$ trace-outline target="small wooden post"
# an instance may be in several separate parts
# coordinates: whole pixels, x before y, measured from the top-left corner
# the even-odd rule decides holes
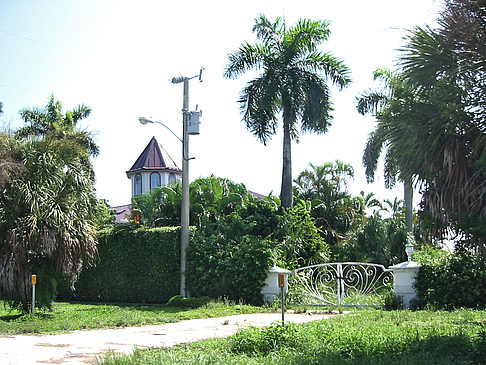
[[[32,314],[35,314],[35,291],[36,279],[37,279],[36,275],[32,275],[31,279],[32,287],[32,301],[31,310]]]
[[[279,285],[281,293],[281,303],[282,321],[282,325],[284,325],[284,295],[285,279],[285,275],[284,273],[280,273],[279,276]]]

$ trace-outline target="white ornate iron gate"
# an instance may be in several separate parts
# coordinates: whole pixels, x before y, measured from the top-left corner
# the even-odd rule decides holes
[[[383,304],[383,295],[392,290],[393,280],[393,272],[381,265],[364,263],[346,262],[342,263],[330,263],[315,265],[297,269],[289,279],[289,301],[296,304],[323,306],[375,306]]]

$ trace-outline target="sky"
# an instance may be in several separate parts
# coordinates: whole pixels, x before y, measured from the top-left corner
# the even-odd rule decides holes
[[[130,186],[126,173],[154,135],[181,168],[182,150],[180,142],[160,125],[141,125],[137,118],[144,116],[163,122],[178,135],[182,136],[182,113],[183,93],[182,84],[173,84],[169,81],[176,76],[194,77],[204,67],[202,82],[194,79],[189,82],[190,110],[202,109],[200,135],[190,137],[190,180],[211,175],[228,178],[258,193],[279,195],[282,169],[282,134],[280,130],[265,147],[244,126],[237,101],[240,92],[255,72],[234,80],[222,78],[228,54],[237,50],[241,42],[257,40],[252,28],[256,15],[263,14],[272,20],[281,16],[289,26],[301,18],[330,21],[331,36],[321,47],[339,58],[351,69],[352,84],[343,90],[332,89],[332,101],[334,106],[332,126],[325,135],[307,134],[301,135],[299,144],[292,144],[292,166],[294,179],[311,163],[317,165],[336,160],[351,164],[356,172],[348,190],[354,195],[373,192],[380,199],[403,198],[403,189],[400,184],[391,190],[384,189],[382,164],[378,170],[374,184],[367,184],[361,160],[367,137],[375,125],[372,116],[362,116],[356,112],[356,98],[365,90],[378,87],[371,75],[376,68],[396,68],[398,54],[406,32],[416,26],[434,25],[441,6],[441,0],[365,0],[331,1],[249,0],[242,2],[221,1],[101,0],[0,0],[0,100],[4,105],[0,123],[5,128],[15,129],[23,125],[18,111],[24,108],[43,108],[52,94],[62,103],[64,112],[83,104],[92,108],[91,116],[81,122],[80,128],[93,132],[101,153],[93,161],[96,178],[97,197],[107,199],[112,206],[130,203]]]

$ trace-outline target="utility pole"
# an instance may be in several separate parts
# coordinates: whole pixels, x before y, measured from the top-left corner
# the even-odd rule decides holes
[[[196,78],[202,83],[202,73],[205,68],[201,68],[199,74],[191,77],[174,77],[171,82],[175,84],[183,82],[183,127],[182,150],[182,155],[183,159],[182,164],[182,191],[181,214],[181,240],[180,263],[181,274],[180,291],[180,295],[184,297],[189,297],[190,295],[186,288],[187,254],[187,250],[189,246],[189,212],[190,208],[189,197],[189,159],[189,134],[199,134],[198,120],[196,130],[192,127],[190,132],[188,128],[188,124],[190,116],[194,116],[198,119],[201,114],[200,112],[189,112],[189,80]]]
[[[182,165],[182,192],[181,215],[181,241],[180,264],[181,274],[180,295],[184,297],[189,297],[189,294],[186,290],[186,285],[185,281],[186,273],[187,251],[189,244],[189,165],[188,126],[189,104],[189,79],[184,76],[183,85],[183,133],[182,154],[183,158]]]

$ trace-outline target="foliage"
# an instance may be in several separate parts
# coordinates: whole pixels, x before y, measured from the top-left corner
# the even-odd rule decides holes
[[[71,147],[70,153],[77,155],[82,161],[86,169],[92,171],[91,164],[88,157],[98,155],[99,149],[95,143],[92,136],[89,132],[83,131],[76,128],[79,121],[88,117],[91,113],[91,109],[84,105],[80,105],[75,109],[63,113],[61,102],[55,100],[54,95],[51,95],[45,108],[43,109],[34,108],[30,109],[25,108],[20,111],[20,115],[26,125],[15,132],[16,137],[22,139],[29,138],[43,138],[60,141],[62,145]],[[64,152],[68,152],[67,148]]]
[[[407,136],[400,149],[408,148],[408,152],[402,157],[403,167],[415,176],[422,183],[423,197],[423,209],[429,212],[435,222],[439,235],[445,231],[459,235],[466,245],[486,253],[486,230],[482,219],[486,214],[486,147],[486,139],[484,131],[486,112],[485,103],[486,75],[484,67],[486,55],[482,46],[486,35],[485,10],[481,2],[465,0],[448,0],[439,19],[439,25],[435,28],[414,28],[407,39],[401,58],[401,65],[406,82],[413,88],[413,97],[408,101],[398,100],[392,111],[400,116],[407,115],[412,116],[404,131]]]
[[[453,253],[445,253],[442,251],[429,251],[422,255],[418,256],[422,264],[415,285],[417,290],[419,301],[419,306],[423,307],[428,306],[439,309],[472,308],[486,308],[486,259],[465,250],[460,250]]]
[[[407,235],[405,227],[403,223],[403,218],[399,220],[395,218],[382,218],[379,212],[376,212],[368,218],[361,229],[350,234],[336,247],[335,254],[335,260],[340,261],[370,262],[381,264],[387,267],[400,262],[406,261],[405,246],[407,239]]]
[[[384,292],[382,296],[383,300],[383,310],[389,311],[394,310],[398,310],[403,308],[403,301],[401,297],[395,295],[394,291],[393,290],[389,290],[389,291]]]
[[[48,312],[37,310],[35,315],[22,313],[14,310],[5,310],[2,302],[0,302],[0,335],[31,334],[46,334],[87,329],[109,328],[171,323],[179,321],[203,318],[220,317],[231,315],[266,312],[267,308],[255,307],[240,304],[236,305],[231,303],[218,301],[209,301],[203,298],[184,298],[182,307],[157,304],[96,303],[56,302],[52,303],[52,310]],[[185,304],[190,303],[190,307]]]
[[[310,164],[310,168],[300,173],[298,177],[295,181],[295,187],[294,192],[296,199],[306,200],[310,202],[311,206],[310,214],[315,220],[315,224],[321,231],[325,241],[329,244],[331,251],[335,251],[336,247],[346,234],[357,229],[361,226],[365,216],[365,210],[364,201],[359,197],[354,197],[347,193],[347,179],[354,177],[354,171],[351,165],[343,163],[342,161],[337,160],[319,165]]]
[[[310,211],[310,205],[300,200],[293,209],[284,210],[283,219],[282,238],[277,248],[278,252],[278,259],[277,264],[288,269],[292,269],[325,262],[328,262],[330,257],[329,246],[324,240],[321,235],[322,231],[316,226]]]
[[[217,234],[214,232],[207,234],[199,232],[192,241],[188,254],[187,287],[192,296],[201,296],[206,295],[216,299],[222,297],[236,301],[243,299],[245,303],[261,305],[263,301],[261,290],[267,275],[267,271],[272,263],[272,244],[270,240],[248,235],[232,237],[221,232]]]
[[[22,169],[9,173],[9,180],[2,189],[0,197],[0,241],[2,245],[0,251],[0,296],[26,311],[29,307],[31,287],[30,282],[31,275],[39,271],[38,306],[49,306],[50,301],[54,298],[56,278],[61,274],[67,276],[72,282],[79,274],[83,263],[93,260],[96,250],[96,233],[97,201],[95,197],[93,176],[87,172],[83,159],[78,155],[69,152],[70,147],[57,140],[41,139],[16,140],[4,135],[1,141],[9,141],[0,146],[0,150],[8,154],[22,165]]]
[[[10,301],[11,305],[27,311],[29,307],[31,274],[38,274],[37,295],[37,307],[48,307],[55,296],[58,278],[63,274],[72,282],[76,279],[84,263],[92,261],[96,251],[96,227],[101,221],[102,204],[95,199],[94,176],[89,158],[98,153],[98,148],[88,132],[77,130],[77,123],[90,114],[90,108],[83,106],[63,114],[61,103],[51,96],[45,109],[25,109],[20,112],[26,126],[15,131],[15,138],[9,133],[2,133],[0,137],[0,155],[2,159],[0,170],[0,243],[0,296]]]
[[[278,113],[282,113],[283,123],[283,166],[281,195],[282,206],[288,208],[292,206],[291,139],[298,140],[297,123],[301,122],[301,132],[325,133],[330,125],[332,107],[327,80],[342,88],[349,84],[348,70],[344,63],[331,54],[320,51],[317,47],[329,38],[329,22],[301,19],[293,26],[288,27],[282,19],[278,17],[273,23],[262,14],[255,19],[253,29],[259,41],[255,44],[243,43],[238,50],[228,56],[228,64],[223,75],[228,78],[237,78],[250,69],[263,70],[259,76],[247,83],[241,94],[239,101],[243,115],[243,120],[249,130],[264,144],[276,133]]]
[[[267,269],[276,263],[286,267],[292,267],[325,261],[329,258],[328,247],[321,237],[307,208],[299,204],[293,209],[283,209],[277,199],[273,197],[258,199],[246,190],[244,185],[235,183],[227,179],[212,176],[194,180],[190,186],[190,202],[191,208],[190,223],[197,227],[188,252],[188,288],[192,295],[199,296],[207,295],[213,298],[226,297],[234,301],[241,298],[250,303],[262,303],[261,291],[266,275]],[[141,212],[143,223],[156,222],[160,224],[178,221],[180,213],[173,208],[180,206],[181,193],[179,184],[158,189],[145,198],[143,195],[135,200]]]
[[[148,229],[142,228],[135,224],[121,224],[99,232],[98,257],[96,266],[90,267],[85,267],[74,287],[74,292],[65,286],[60,297],[64,300],[69,300],[140,303],[164,303],[179,292],[180,272],[180,229],[172,227],[167,227]]]
[[[211,176],[206,178],[199,178],[191,182],[189,190],[190,194],[190,224],[199,228],[210,225],[231,212],[236,212],[250,199],[250,195],[243,184],[236,184],[228,179]],[[143,224],[153,227],[162,226],[175,226],[180,225],[180,212],[182,192],[182,186],[180,182],[164,187],[160,187],[153,189],[148,193],[139,195],[133,199],[133,208],[141,211],[142,219]]]
[[[382,90],[365,92],[358,101],[359,113],[372,113],[377,119],[377,128],[370,134],[363,158],[368,180],[373,178],[379,156],[383,148],[387,148],[385,160],[385,183],[393,186],[397,174],[401,180],[413,179],[421,190],[422,196],[421,208],[428,221],[427,225],[434,237],[440,240],[445,236],[456,236],[465,245],[486,253],[486,231],[484,219],[486,212],[486,163],[486,140],[484,130],[486,111],[485,94],[486,76],[484,66],[486,55],[482,46],[486,34],[485,11],[480,2],[465,0],[447,0],[435,29],[418,27],[409,32],[400,57],[399,71],[377,70],[374,76],[384,83]]]
[[[99,199],[97,203],[96,210],[97,211],[96,218],[96,224],[98,229],[106,228],[113,225],[115,222],[116,211],[111,207],[105,199]]]
[[[486,334],[484,328],[485,312],[464,310],[452,312],[406,311],[366,311],[354,312],[341,316],[299,325],[287,324],[283,326],[277,324],[261,329],[250,328],[241,330],[235,335],[227,339],[214,339],[162,349],[138,350],[130,355],[112,355],[104,359],[101,363],[106,365],[139,364],[210,364],[214,363],[246,365],[267,364],[327,364],[331,365],[352,364],[382,365],[395,363],[400,364],[422,364],[426,365],[455,364],[462,365],[483,363],[486,356]]]

